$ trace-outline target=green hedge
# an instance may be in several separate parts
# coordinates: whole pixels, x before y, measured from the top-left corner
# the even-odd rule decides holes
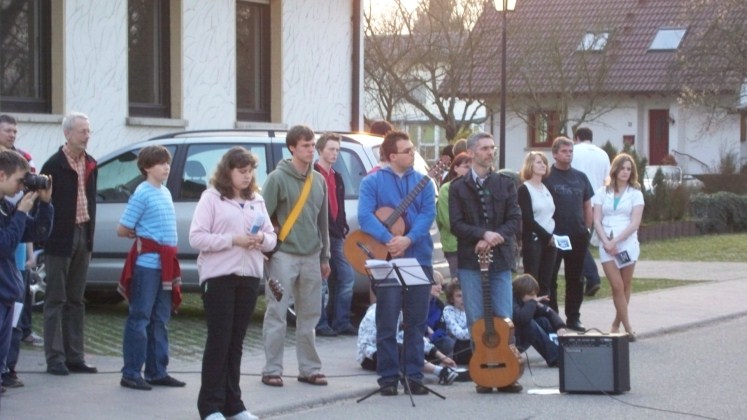
[[[743,195],[739,195],[729,192],[718,192],[713,194],[699,194],[692,196],[690,204],[690,212],[697,225],[701,232],[706,233],[721,233],[742,232],[747,231],[747,196]]]

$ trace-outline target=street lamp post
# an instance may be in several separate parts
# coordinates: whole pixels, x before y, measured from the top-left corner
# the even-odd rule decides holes
[[[499,169],[505,168],[506,154],[506,81],[507,29],[507,13],[514,10],[516,5],[516,0],[494,0],[494,4],[496,8],[502,15],[502,34],[501,38],[502,46],[501,57],[502,55],[501,65],[500,110],[499,147],[500,151],[499,164]]]

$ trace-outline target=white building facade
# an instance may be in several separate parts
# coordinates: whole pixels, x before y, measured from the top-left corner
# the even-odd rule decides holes
[[[31,153],[40,165],[64,143],[61,125],[64,115],[72,110],[86,113],[90,118],[93,133],[88,150],[95,158],[124,145],[174,131],[225,128],[284,129],[296,124],[306,124],[317,130],[351,131],[361,129],[362,50],[359,0],[105,0],[19,0],[28,4],[15,21],[21,31],[26,30],[48,42],[41,50],[41,58],[31,67],[14,66],[6,54],[3,71],[8,75],[39,71],[47,76],[27,82],[29,89],[14,89],[4,75],[2,112],[12,115],[20,122],[17,146]],[[41,104],[35,109],[28,108],[23,94],[29,92],[32,100]],[[18,54],[31,56],[40,52],[14,45]]]
[[[631,144],[639,155],[650,158],[670,154],[685,173],[696,174],[716,172],[722,157],[731,152],[743,157],[747,156],[747,143],[744,139],[745,115],[738,113],[715,113],[711,110],[685,107],[679,104],[676,98],[626,95],[615,100],[614,105],[599,105],[603,108],[612,108],[602,118],[580,125],[592,129],[594,136],[593,143],[601,148],[608,141],[620,151],[626,143]],[[524,118],[509,112],[507,116],[506,143],[506,167],[519,171],[527,154],[531,150],[543,151],[552,163],[551,142],[554,134],[545,132],[547,141],[542,146],[532,139],[538,138]],[[569,121],[577,120],[583,112],[581,105],[571,103],[568,109]],[[498,133],[499,115],[493,115],[492,132]],[[573,128],[569,126],[564,131],[571,134]],[[499,108],[497,102],[494,109]]]

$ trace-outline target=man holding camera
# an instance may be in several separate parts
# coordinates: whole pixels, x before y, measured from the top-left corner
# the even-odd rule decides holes
[[[26,159],[18,153],[3,147],[0,151],[0,372],[4,371],[11,340],[13,327],[12,322],[16,304],[23,296],[23,280],[16,262],[15,251],[20,243],[47,239],[51,229],[53,210],[50,204],[52,189],[49,179],[42,177],[31,177],[35,180],[41,178],[45,187],[37,190],[26,187],[27,191],[17,203],[13,203],[10,199],[23,191],[27,173],[30,168]],[[40,203],[36,203],[37,198],[41,199]]]
[[[84,349],[84,325],[85,307],[83,299],[87,272],[92,250],[95,223],[97,167],[94,158],[85,152],[91,133],[89,118],[83,113],[70,113],[63,119],[63,129],[66,142],[42,167],[41,173],[51,175],[55,182],[52,203],[56,209],[52,233],[45,245],[45,252],[47,275],[47,285],[44,309],[44,343],[48,374],[67,375],[71,372],[82,373],[97,373],[97,368],[86,363]]]
[[[32,299],[30,287],[30,277],[27,271],[35,265],[32,242],[18,244],[15,253],[16,264],[24,283],[24,293],[19,302],[23,304],[23,308],[17,324],[12,330],[10,346],[5,363],[5,368],[2,372],[2,386],[6,388],[15,388],[24,386],[23,382],[19,379],[15,369],[19,357],[21,341],[34,345],[41,345],[42,339],[31,331]],[[0,146],[20,154],[28,163],[30,168],[25,177],[35,178],[36,168],[31,155],[15,146],[18,132],[17,121],[13,116],[6,114],[0,114]],[[6,197],[13,205],[17,204],[25,194],[22,190],[13,196]]]

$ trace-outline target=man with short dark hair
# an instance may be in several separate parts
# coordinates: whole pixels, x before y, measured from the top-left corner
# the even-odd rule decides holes
[[[365,177],[361,183],[358,210],[358,217],[361,229],[379,242],[386,245],[389,255],[395,258],[402,257],[415,258],[431,282],[433,274],[432,260],[433,244],[429,230],[435,218],[435,191],[431,184],[418,193],[402,214],[405,228],[404,233],[392,234],[375,214],[381,208],[397,208],[424,176],[413,169],[415,153],[415,147],[405,132],[392,131],[387,133],[381,146],[381,156],[389,164],[380,170]],[[403,300],[401,288],[373,285],[376,296],[377,360],[377,374],[382,396],[397,396],[400,371],[407,377],[412,394],[427,394],[427,389],[422,385],[424,344],[430,287],[426,285],[409,286]],[[399,311],[403,308],[405,329],[403,342],[405,358],[401,358],[397,340]]]
[[[357,330],[352,324],[350,315],[353,295],[353,288],[355,279],[353,271],[343,252],[343,242],[349,230],[346,218],[345,207],[345,186],[342,176],[334,170],[333,166],[337,160],[340,151],[341,137],[337,134],[328,132],[321,135],[315,144],[320,159],[314,164],[314,169],[323,176],[327,185],[329,206],[328,217],[329,222],[330,258],[331,276],[326,280],[329,288],[329,297],[327,308],[323,307],[319,323],[316,328],[317,335],[328,336],[334,336],[338,334],[357,336]]]
[[[93,247],[96,209],[97,161],[85,151],[91,136],[90,122],[85,114],[74,112],[64,117],[62,126],[66,142],[43,165],[40,173],[51,175],[56,185],[51,198],[56,211],[51,236],[45,243],[47,282],[44,310],[44,342],[48,373],[55,375],[67,375],[71,372],[80,373],[97,373],[97,368],[86,363],[84,345],[84,325],[85,311],[84,294],[88,268]]]
[[[15,251],[20,243],[47,240],[52,226],[53,208],[50,204],[52,191],[51,180],[47,179],[47,188],[26,192],[16,204],[7,199],[16,195],[24,190],[24,178],[30,168],[28,162],[19,154],[14,151],[3,148],[0,152],[0,256],[0,316],[0,372],[4,371],[12,335],[12,322],[15,305],[23,296],[23,281],[15,259]],[[36,203],[38,197],[40,202]]]
[[[584,127],[577,129],[574,140],[575,141],[572,166],[586,175],[590,182],[592,187],[592,196],[601,187],[605,185],[605,181],[609,175],[610,169],[610,159],[606,152],[592,143],[593,133],[591,129]],[[582,276],[586,279],[586,285],[585,296],[594,296],[600,288],[600,278],[596,263],[587,247]]]
[[[296,316],[296,348],[299,372],[298,381],[314,385],[328,385],[325,375],[321,373],[321,361],[315,345],[315,328],[321,314],[321,300],[322,278],[328,277],[330,272],[329,258],[328,193],[325,181],[322,175],[313,170],[312,164],[314,155],[315,135],[309,127],[299,125],[291,128],[286,135],[286,145],[292,155],[291,159],[282,160],[268,176],[262,191],[268,214],[273,217],[281,228],[286,224],[308,180],[311,184],[308,195],[297,219],[277,250],[269,260],[269,275],[280,282],[289,293],[284,293],[280,301],[268,297],[263,326],[263,337],[266,362],[262,372],[262,383],[271,386],[283,386],[283,351],[286,332],[286,314],[289,304],[289,295],[294,297]],[[273,296],[267,283],[265,296]]]
[[[41,345],[42,339],[31,331],[32,299],[30,287],[30,277],[27,272],[34,264],[33,242],[19,243],[15,253],[17,267],[24,281],[24,296],[22,300],[23,308],[17,324],[13,329],[10,346],[4,370],[2,374],[2,386],[9,388],[15,388],[25,386],[19,378],[15,369],[19,358],[21,341],[25,341],[35,345]],[[6,114],[0,114],[0,146],[19,153],[29,164],[29,172],[33,173],[37,170],[30,154],[15,147],[18,132],[17,121],[13,116]],[[20,191],[15,196],[6,198],[15,206],[25,193]]]
[[[542,181],[550,192],[556,207],[554,215],[555,227],[554,234],[568,236],[572,246],[571,250],[558,250],[550,290],[541,290],[540,295],[549,294],[550,300],[548,305],[558,313],[557,290],[557,278],[561,262],[564,262],[566,287],[565,302],[566,323],[568,328],[582,332],[586,330],[580,320],[580,308],[583,301],[584,292],[581,278],[584,259],[588,248],[590,228],[592,224],[592,213],[591,198],[593,194],[591,185],[585,174],[571,167],[574,149],[573,141],[565,137],[558,137],[553,142],[552,151],[555,162],[549,176]]]

